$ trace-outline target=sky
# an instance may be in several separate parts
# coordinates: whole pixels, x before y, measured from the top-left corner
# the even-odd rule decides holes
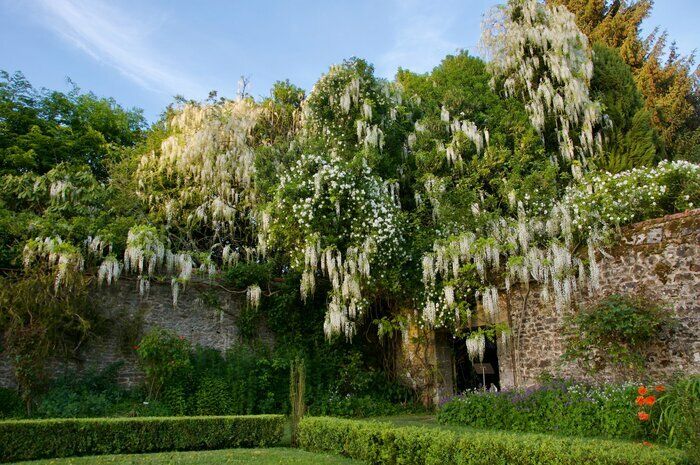
[[[256,97],[266,96],[275,81],[287,79],[308,91],[329,66],[352,56],[364,58],[374,65],[378,75],[391,79],[399,66],[417,72],[430,71],[446,55],[463,48],[479,56],[480,25],[484,15],[498,0],[276,0],[0,0],[0,69],[10,72],[21,71],[37,87],[66,90],[68,77],[82,89],[107,97],[114,97],[122,106],[142,108],[147,119],[153,122],[176,95],[197,99],[204,99],[212,89],[221,95],[235,96],[241,75],[249,79],[248,91]],[[696,22],[700,15],[700,0],[657,0],[652,16],[645,22],[645,32],[661,25],[678,44],[681,53],[689,53],[700,45],[700,34]]]

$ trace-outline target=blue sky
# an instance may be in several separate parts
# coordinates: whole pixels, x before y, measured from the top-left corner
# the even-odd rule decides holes
[[[240,75],[250,77],[250,92],[256,96],[266,95],[274,81],[286,78],[308,90],[328,66],[351,56],[363,57],[375,65],[378,75],[391,78],[399,66],[420,72],[431,70],[447,54],[463,48],[477,55],[482,15],[498,0],[298,0],[294,1],[236,0],[225,1],[159,0],[0,0],[0,68],[9,71],[21,70],[38,87],[65,89],[68,76],[82,88],[103,96],[111,96],[124,106],[143,108],[148,119],[152,122],[176,94],[201,100],[213,88],[223,95],[234,96]],[[666,29],[685,54],[700,45],[700,35],[696,22],[700,15],[700,2],[696,0],[657,0],[653,15],[644,25],[648,32],[657,24]]]

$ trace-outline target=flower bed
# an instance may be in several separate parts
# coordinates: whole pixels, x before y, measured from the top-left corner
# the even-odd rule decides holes
[[[495,392],[473,392],[456,397],[443,405],[438,413],[439,423],[490,429],[543,433],[551,433],[569,436],[603,437],[613,439],[643,439],[645,431],[637,416],[637,407],[633,401],[637,393],[637,385],[609,385],[601,387],[561,383],[553,383],[539,387],[518,390]]]

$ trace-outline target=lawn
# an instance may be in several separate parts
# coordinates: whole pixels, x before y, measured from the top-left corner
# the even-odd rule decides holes
[[[242,464],[259,465],[280,465],[284,464],[299,465],[359,465],[361,462],[330,454],[318,453],[312,453],[297,449],[283,448],[263,448],[259,449],[232,449],[208,451],[173,452],[149,454],[110,455],[77,457],[21,462],[15,464],[36,465],[152,465],[236,465]]]

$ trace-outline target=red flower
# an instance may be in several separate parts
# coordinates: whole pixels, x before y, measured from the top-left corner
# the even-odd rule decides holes
[[[659,392],[664,392],[666,390],[665,386],[661,385],[657,385],[655,388],[656,391]]]
[[[652,395],[647,397],[644,400],[644,404],[650,406],[654,405],[654,404],[656,400],[655,396]]]
[[[652,443],[648,441],[643,441],[642,443],[643,445],[648,447],[652,447]]]
[[[640,386],[637,391],[640,396],[643,396],[647,394],[648,392],[647,388],[644,386]]]
[[[134,351],[135,350],[139,350],[139,345],[136,345],[132,347]]]
[[[638,419],[641,421],[648,421],[650,416],[649,415],[648,413],[644,412],[638,412]]]
[[[645,403],[645,398],[642,396],[638,396],[635,401],[636,405],[641,406],[643,406]]]

